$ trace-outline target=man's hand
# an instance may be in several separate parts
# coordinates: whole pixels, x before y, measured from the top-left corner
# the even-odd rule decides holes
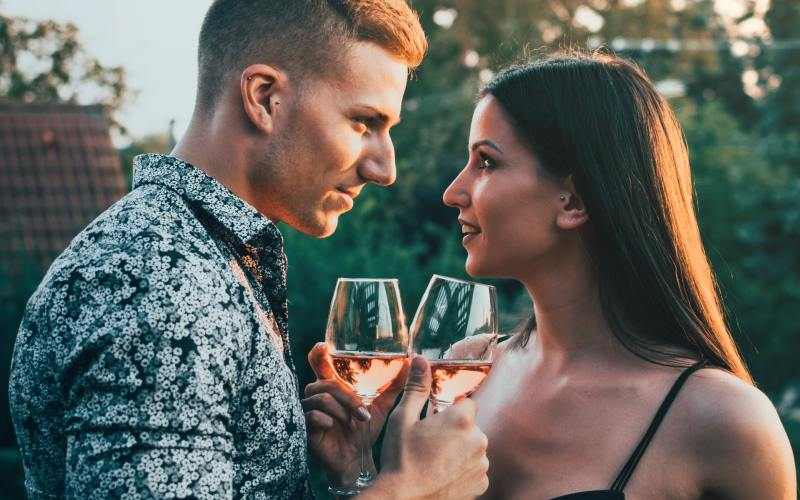
[[[317,343],[309,353],[308,360],[317,377],[317,381],[307,386],[302,404],[307,422],[309,450],[325,469],[331,483],[342,486],[352,484],[358,475],[360,467],[360,446],[364,426],[368,427],[369,443],[371,447],[379,435],[387,416],[402,388],[408,371],[408,361],[388,389],[374,400],[367,411],[363,406],[361,400],[346,383],[336,375],[326,343]],[[369,453],[367,466],[374,474],[374,466]]]
[[[429,365],[423,357],[417,356],[413,360],[402,400],[390,416],[381,454],[383,469],[372,487],[357,498],[364,500],[393,498],[402,499],[454,499],[473,498],[484,493],[488,487],[487,471],[489,464],[486,454],[487,438],[475,424],[476,404],[468,398],[436,414],[420,420],[420,414],[430,393],[431,379]]]

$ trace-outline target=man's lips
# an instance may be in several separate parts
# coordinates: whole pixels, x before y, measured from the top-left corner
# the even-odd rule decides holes
[[[354,199],[360,194],[360,188],[358,189],[350,189],[338,187],[337,186],[336,190],[347,195]]]
[[[354,204],[354,200],[360,193],[361,188],[346,188],[336,187],[335,192],[339,194],[344,201],[344,205],[345,210],[349,210],[353,208]]]

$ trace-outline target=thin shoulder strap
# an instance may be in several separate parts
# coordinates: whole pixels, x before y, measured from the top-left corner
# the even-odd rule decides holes
[[[623,491],[639,462],[668,411],[688,377],[693,373],[706,365],[706,361],[701,361],[684,370],[675,382],[659,408],[645,434],[640,441],[627,462],[622,469],[611,487],[613,491]]]

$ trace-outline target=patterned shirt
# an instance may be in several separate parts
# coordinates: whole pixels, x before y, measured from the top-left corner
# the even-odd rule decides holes
[[[305,426],[287,336],[286,263],[282,237],[275,224],[199,169],[173,157],[146,154],[135,159],[133,190],[84,229],[53,264],[30,300],[16,340],[9,388],[12,414],[26,472],[26,487],[30,498],[297,498],[306,495],[307,469]]]

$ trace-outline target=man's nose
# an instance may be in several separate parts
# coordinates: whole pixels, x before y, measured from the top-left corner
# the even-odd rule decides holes
[[[394,148],[390,138],[380,144],[376,144],[372,154],[361,163],[360,174],[364,180],[383,186],[388,186],[394,183],[396,179],[396,168]]]

